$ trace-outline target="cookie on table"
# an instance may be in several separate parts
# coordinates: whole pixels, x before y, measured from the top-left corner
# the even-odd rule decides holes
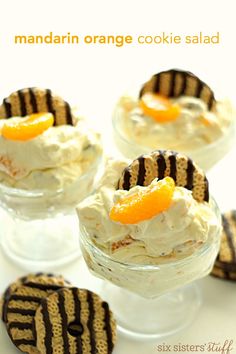
[[[152,76],[150,80],[145,83],[142,87],[140,93],[140,98],[147,93],[157,93],[172,98],[172,97],[189,96],[202,99],[208,107],[208,109],[214,111],[216,104],[216,100],[212,89],[195,75],[191,72],[178,69],[170,69],[172,70],[163,71],[156,74]]]
[[[14,345],[20,350],[25,353],[38,353],[36,346],[36,340],[34,328],[34,319],[35,313],[43,298],[47,297],[51,292],[56,291],[66,286],[71,286],[62,276],[57,276],[50,274],[38,274],[36,275],[31,275],[26,277],[22,284],[17,286],[14,291],[11,292],[6,301],[4,311],[5,315],[4,319],[6,323],[7,331]]]
[[[29,274],[29,275],[22,277],[18,279],[14,282],[11,284],[10,284],[1,297],[0,304],[0,314],[3,322],[6,323],[6,305],[12,293],[28,279],[32,276],[33,276],[33,274]]]
[[[162,179],[167,176],[172,177],[174,180],[177,186],[183,187],[192,191],[192,195],[198,202],[209,201],[209,190],[208,181],[203,171],[188,157],[180,153],[168,150],[155,150],[155,151],[142,155],[136,159],[128,166],[123,171],[121,177],[118,183],[118,189],[128,190],[137,185],[144,186],[148,186],[155,178]]]
[[[88,290],[75,288],[64,288],[50,295],[42,301],[36,312],[35,319],[35,328],[37,335],[37,348],[41,354],[56,354],[60,353],[73,354],[108,354],[112,353],[116,338],[116,324],[112,314],[107,303],[103,301],[98,295]]]
[[[54,126],[63,125],[74,125],[74,119],[73,115],[72,110],[69,104],[59,96],[55,94],[49,89],[44,89],[36,87],[31,88],[27,88],[21,89],[12,93],[6,98],[4,98],[2,103],[0,106],[0,118],[9,118],[17,116],[23,117],[35,113],[44,113],[49,112],[54,115]]]
[[[236,209],[231,211],[223,214],[222,217],[222,221],[223,229],[221,241],[220,250],[216,260],[211,274],[222,279],[236,281]]]

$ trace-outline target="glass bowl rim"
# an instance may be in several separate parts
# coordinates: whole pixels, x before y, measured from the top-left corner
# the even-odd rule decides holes
[[[114,264],[118,264],[121,268],[128,268],[131,270],[137,270],[154,271],[154,270],[171,268],[177,266],[181,264],[191,263],[195,259],[207,253],[213,244],[207,242],[200,247],[196,252],[188,256],[178,260],[167,263],[159,264],[139,264],[126,262],[115,259],[110,255],[106,253],[95,244],[87,236],[88,234],[85,227],[80,223],[80,242],[82,243],[82,247],[86,243],[96,254],[99,257]],[[214,198],[211,195],[209,201],[212,205],[212,209],[216,215],[217,219],[221,220],[221,215],[219,207]]]

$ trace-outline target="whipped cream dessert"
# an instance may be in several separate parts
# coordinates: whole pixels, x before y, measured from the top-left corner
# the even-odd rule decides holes
[[[209,169],[227,153],[232,146],[234,134],[234,111],[231,103],[228,99],[222,100],[216,100],[215,96],[210,87],[193,74],[185,71],[177,70],[173,69],[156,74],[148,81],[143,86],[139,92],[136,91],[128,93],[120,98],[115,108],[113,119],[114,136],[117,146],[124,156],[128,158],[132,158],[145,152],[149,152],[154,149],[168,149],[178,151],[184,153],[189,156],[205,170]]]
[[[116,108],[119,115],[119,127],[127,140],[135,144],[143,146],[152,149],[156,148],[171,149],[184,152],[190,152],[193,150],[200,149],[220,139],[225,133],[232,121],[233,110],[229,101],[218,101],[216,107],[216,112],[209,111],[205,102],[198,98],[185,96],[177,98],[170,99],[171,104],[178,105],[180,110],[177,118],[173,121],[158,122],[144,112],[140,106],[140,102],[137,98],[130,96],[123,96],[119,101]]]
[[[31,139],[23,141],[7,139],[0,134],[0,182],[5,185],[10,187],[28,190],[42,189],[43,190],[56,190],[67,187],[74,182],[90,168],[98,159],[101,155],[102,151],[100,135],[92,130],[82,118],[77,118],[77,122],[74,126],[70,125],[65,125],[53,126],[49,128],[42,133]],[[0,132],[5,123],[9,121],[8,119],[0,119]],[[16,122],[22,121],[22,118],[10,118],[10,120]]]
[[[82,248],[86,262],[92,271],[98,275],[111,281],[117,285],[128,289],[146,297],[153,297],[184,284],[204,276],[210,272],[219,246],[219,235],[221,228],[220,220],[215,211],[212,202],[198,202],[192,197],[192,192],[182,187],[175,186],[170,205],[167,209],[146,220],[135,222],[135,218],[130,224],[125,224],[111,220],[111,211],[113,206],[123,200],[131,198],[136,195],[144,193],[149,189],[157,186],[159,180],[155,179],[149,186],[134,186],[128,190],[117,190],[118,182],[122,172],[127,165],[127,161],[110,160],[107,165],[104,176],[96,193],[79,204],[77,210],[82,230]],[[90,249],[89,242],[109,256],[107,259],[98,255]],[[145,267],[151,267],[149,273]],[[86,245],[86,237],[89,241]]]

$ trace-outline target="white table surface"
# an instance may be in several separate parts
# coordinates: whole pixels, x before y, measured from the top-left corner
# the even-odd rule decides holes
[[[191,326],[174,336],[160,340],[142,341],[131,339],[119,334],[117,344],[113,354],[148,354],[165,353],[165,351],[158,351],[158,345],[165,343],[172,346],[179,343],[199,345],[214,342],[223,344],[226,340],[234,340],[233,349],[229,354],[236,354],[236,283],[224,281],[209,276],[199,281],[203,295],[203,304],[196,319]],[[236,149],[233,149],[223,160],[208,173],[208,177],[211,191],[223,211],[236,207],[235,196],[235,192],[236,170],[235,166],[236,156]],[[99,292],[100,280],[96,279],[89,273],[83,260],[81,259],[65,267],[57,269],[57,272],[61,273],[70,280],[77,286],[85,287]],[[25,270],[21,269],[10,262],[3,254],[0,249],[0,292],[3,292],[7,285],[19,276],[25,274]],[[1,322],[0,327],[0,354],[13,354],[18,352],[11,343],[5,331],[3,324]],[[105,147],[110,149],[110,134],[108,130],[105,140]],[[172,350],[167,353],[176,353]],[[52,268],[47,271],[53,271]],[[196,350],[191,353],[197,353]],[[208,351],[203,352],[208,354]]]

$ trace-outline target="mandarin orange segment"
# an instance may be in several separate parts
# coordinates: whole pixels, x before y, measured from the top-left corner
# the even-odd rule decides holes
[[[142,96],[140,100],[140,106],[143,112],[147,115],[151,117],[155,120],[160,123],[163,123],[173,121],[177,119],[180,114],[180,108],[177,104],[172,104],[170,100],[166,97],[158,94],[147,93]]]
[[[201,117],[199,119],[201,123],[207,127],[211,126],[212,124],[212,122],[210,120],[203,116],[199,116]]]
[[[135,224],[140,222],[146,220],[150,219],[161,212],[165,211],[170,207],[175,187],[175,181],[170,177],[166,177],[155,184],[151,184],[150,186],[145,188],[139,192],[125,197],[116,203],[112,208],[109,215],[111,220],[123,224]]]
[[[33,138],[41,134],[53,125],[54,121],[53,113],[36,113],[22,118],[17,121],[9,119],[2,127],[2,136],[7,139],[12,140],[25,141]]]

